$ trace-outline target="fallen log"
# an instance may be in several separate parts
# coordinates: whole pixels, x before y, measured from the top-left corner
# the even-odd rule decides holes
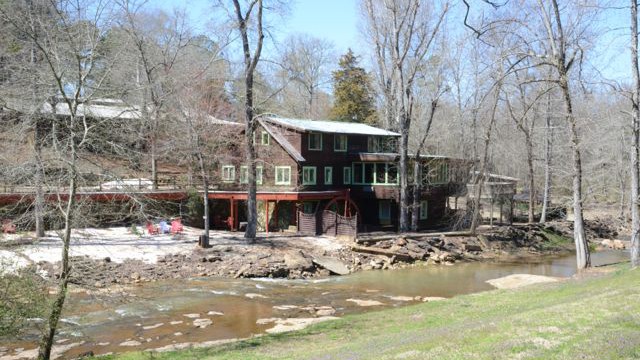
[[[367,247],[352,245],[351,248],[352,251],[370,254],[377,255],[383,255],[389,257],[389,258],[393,257],[400,261],[409,262],[415,260],[410,254],[396,252],[385,249],[378,248],[372,247]]]

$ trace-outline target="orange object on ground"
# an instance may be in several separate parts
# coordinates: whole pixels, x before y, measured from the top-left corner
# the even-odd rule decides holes
[[[149,235],[155,235],[159,234],[159,228],[155,225],[150,222],[147,222],[146,225],[147,231]]]
[[[183,231],[183,226],[181,222],[181,219],[178,218],[171,221],[171,233],[174,234],[182,233]]]

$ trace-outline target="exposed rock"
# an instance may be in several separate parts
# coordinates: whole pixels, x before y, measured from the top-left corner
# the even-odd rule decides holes
[[[272,309],[279,310],[290,310],[299,308],[298,306],[294,305],[277,305],[272,307],[274,308]]]
[[[486,281],[486,282],[495,287],[499,289],[510,289],[517,288],[534,284],[543,283],[556,282],[560,279],[554,277],[526,274],[513,274],[511,275]]]
[[[390,299],[394,301],[402,301],[406,302],[410,301],[414,301],[415,299],[414,297],[406,296],[386,296]]]
[[[207,315],[212,316],[223,316],[224,314],[224,313],[216,311],[209,311],[207,314]]]
[[[126,347],[133,347],[142,345],[142,343],[138,341],[134,340],[130,340],[123,342],[119,344],[119,346]]]
[[[205,328],[212,324],[213,323],[212,320],[205,318],[194,319],[193,324],[194,326],[200,328]]]
[[[339,319],[339,318],[331,316],[324,316],[326,317],[310,318],[302,318],[280,319],[276,320],[276,325],[272,328],[266,330],[267,333],[273,334],[291,331],[295,331],[300,330],[312,324],[323,322],[325,321]]]
[[[200,314],[196,313],[190,313],[188,314],[183,314],[183,316],[186,316],[184,317],[195,319],[200,317]]]
[[[287,252],[284,256],[284,264],[291,270],[295,270],[308,271],[313,269],[313,264],[312,260],[305,256],[302,252],[297,250]]]
[[[423,297],[422,300],[423,302],[427,302],[442,301],[447,299],[443,297]]]
[[[374,300],[369,300],[353,299],[352,298],[345,300],[351,302],[352,302],[358,305],[359,306],[363,307],[378,306],[385,305],[384,303]]]
[[[318,256],[313,259],[314,263],[325,268],[333,273],[340,275],[346,275],[350,273],[350,272],[346,265],[341,261],[335,258],[323,256]]]
[[[147,326],[143,326],[143,330],[149,330],[157,328],[165,324],[161,323],[158,323],[156,324]]]
[[[279,320],[283,320],[280,318],[264,318],[260,319],[257,319],[256,322],[257,325],[265,325],[271,323],[273,323]]]
[[[252,299],[259,298],[267,298],[269,297],[260,294],[252,293],[248,293],[244,295],[246,296],[245,297]]]

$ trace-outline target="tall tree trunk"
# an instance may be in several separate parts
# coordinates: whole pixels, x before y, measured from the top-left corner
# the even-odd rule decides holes
[[[257,191],[256,176],[256,158],[255,149],[253,141],[256,122],[254,118],[253,97],[254,72],[261,55],[262,48],[264,37],[262,25],[263,11],[263,5],[262,0],[253,0],[244,14],[242,11],[239,0],[233,0],[237,20],[237,24],[242,40],[245,69],[245,133],[246,159],[248,163],[248,185],[247,208],[247,227],[244,236],[249,243],[255,240],[257,228],[257,204],[256,195]],[[255,5],[257,8],[257,14],[255,20],[257,33],[258,33],[256,46],[252,55],[250,48],[247,24]]]
[[[408,171],[408,143],[409,133],[408,116],[405,110],[401,108],[401,123],[400,128],[401,132],[400,147],[400,159],[399,163],[400,185],[400,191],[399,222],[399,232],[407,232],[409,229],[408,208],[409,203],[408,184],[408,177],[407,179]]]
[[[499,96],[502,86],[502,80],[497,82],[495,91],[496,91],[494,102],[491,113],[490,121],[485,134],[485,138],[483,156],[480,169],[477,175],[474,173],[475,178],[474,183],[474,191],[475,189],[473,208],[472,221],[470,231],[472,235],[475,235],[481,219],[479,210],[482,193],[482,189],[484,185],[489,157],[489,151],[493,129],[495,123],[497,110],[500,97]]]
[[[44,179],[42,157],[42,145],[40,137],[39,119],[36,119],[34,126],[34,140],[35,162],[35,172],[34,176],[35,180],[35,191],[36,189],[34,210],[35,218],[35,225],[36,237],[40,238],[45,236],[44,217],[44,198],[43,183]]]
[[[574,223],[574,239],[576,250],[576,260],[578,269],[584,269],[591,266],[590,255],[584,225],[582,201],[582,169],[581,156],[577,123],[573,111],[567,73],[563,62],[558,68],[560,77],[559,85],[563,93],[566,113],[566,119],[570,126],[571,136],[571,146],[573,161],[573,201]]]
[[[529,187],[529,196],[528,219],[528,223],[534,223],[535,201],[535,182],[534,175],[535,177],[534,168],[534,161],[533,146],[533,142],[531,138],[531,134],[525,133],[526,138],[527,156],[528,173]]]
[[[638,61],[638,7],[637,0],[631,0],[631,33],[632,39],[631,50],[633,81],[634,79],[632,101],[632,124],[633,136],[631,154],[631,189],[630,194],[632,207],[631,208],[632,227],[631,238],[631,266],[636,267],[640,265],[640,206],[639,193],[640,181],[639,177],[640,167],[640,107],[638,102],[640,101],[640,73]]]
[[[545,126],[545,171],[544,190],[542,208],[540,222],[542,224],[546,223],[547,214],[550,202],[552,179],[552,153],[553,131],[551,124],[551,93],[549,93],[547,99],[547,110]]]
[[[198,147],[197,154],[198,160],[202,178],[203,186],[204,187],[203,192],[204,218],[204,239],[205,243],[201,244],[205,248],[209,246],[210,224],[209,196],[209,184],[208,175],[206,169],[203,155]],[[197,145],[199,148],[199,140]]]
[[[158,181],[157,158],[157,151],[155,134],[153,134],[152,137],[150,146],[151,158],[151,168],[152,188],[155,190],[159,189],[158,188]]]
[[[412,193],[412,203],[411,230],[415,232],[418,231],[419,214],[420,210],[419,202],[421,189],[420,163],[419,159],[420,155],[418,151],[414,160],[413,170],[414,178]]]
[[[61,313],[63,309],[67,291],[70,273],[69,254],[71,231],[73,224],[76,205],[77,179],[77,171],[76,164],[77,160],[76,137],[74,128],[76,123],[73,109],[70,121],[71,134],[70,147],[70,157],[67,173],[69,184],[67,205],[64,213],[65,225],[62,240],[63,245],[62,249],[61,266],[62,267],[56,297],[51,307],[51,311],[48,318],[46,331],[43,334],[39,345],[38,356],[38,360],[46,360],[50,359],[54,339]]]

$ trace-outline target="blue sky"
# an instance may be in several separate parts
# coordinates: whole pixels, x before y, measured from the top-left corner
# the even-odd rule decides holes
[[[362,62],[367,63],[367,46],[363,41],[358,29],[360,18],[358,7],[358,0],[297,0],[288,2],[290,7],[288,13],[281,17],[271,19],[274,39],[281,42],[288,34],[299,33],[306,33],[316,37],[331,41],[335,46],[337,55],[344,54],[350,46],[356,54],[362,56]],[[604,77],[623,81],[629,77],[628,20],[628,10],[624,8],[616,10],[609,10],[601,23],[601,35],[596,51],[592,54],[591,62],[598,67]],[[207,23],[213,15],[212,6],[217,0],[192,0],[186,1],[164,0],[151,0],[149,4],[158,6],[170,12],[173,8],[186,8],[193,21],[194,27],[205,31]],[[273,43],[267,43],[265,50],[266,54],[274,50]]]

